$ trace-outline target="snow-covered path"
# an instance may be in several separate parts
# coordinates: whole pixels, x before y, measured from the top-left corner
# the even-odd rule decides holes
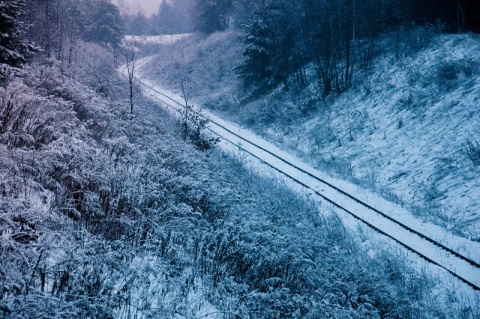
[[[461,237],[455,236],[439,226],[421,222],[400,206],[387,201],[375,194],[350,183],[333,178],[307,165],[297,158],[283,151],[249,131],[215,116],[207,111],[202,109],[203,114],[209,119],[208,129],[222,138],[221,147],[229,151],[237,152],[239,148],[248,153],[256,159],[256,165],[265,165],[287,176],[317,195],[339,207],[376,230],[404,246],[413,250],[424,258],[453,274],[462,280],[468,282],[471,287],[480,287],[480,244]],[[145,79],[139,79],[143,92],[150,96],[173,112],[181,111],[183,101],[182,97],[176,94],[162,89],[152,82]],[[139,69],[146,62],[148,58],[138,62]],[[436,242],[448,250],[439,247],[432,242]],[[459,259],[457,254],[466,257]]]

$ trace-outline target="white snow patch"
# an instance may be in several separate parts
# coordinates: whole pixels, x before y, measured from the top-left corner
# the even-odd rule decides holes
[[[124,42],[131,44],[137,45],[156,44],[160,44],[165,45],[172,44],[178,41],[186,38],[192,35],[188,33],[186,34],[161,35],[155,36],[136,36],[126,35],[124,38]]]

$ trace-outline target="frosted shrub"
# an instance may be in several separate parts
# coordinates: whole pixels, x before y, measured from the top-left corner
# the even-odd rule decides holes
[[[50,143],[58,137],[56,132],[52,130],[53,126],[60,123],[68,115],[70,107],[68,103],[55,103],[48,99],[36,96],[26,87],[19,83],[12,82],[6,89],[0,92],[0,122],[1,120],[0,138],[7,144],[14,147],[33,147],[37,148]],[[68,122],[63,124],[69,126]]]
[[[476,74],[478,74],[479,68],[478,64],[474,61],[465,59],[465,60],[443,62],[437,65],[435,70],[435,74],[436,82],[438,86],[447,90],[451,90],[452,89],[459,84],[458,80],[463,77],[466,78],[470,78]]]
[[[145,288],[146,295],[151,291],[140,266],[136,282],[128,271],[135,249],[144,253],[150,249],[163,256],[165,262],[177,265],[174,271],[165,271],[174,277],[182,275],[182,268],[190,265],[194,241],[198,243],[197,232],[224,215],[214,206],[195,180],[184,175],[192,174],[194,163],[189,153],[172,153],[155,129],[145,129],[145,124],[127,123],[114,115],[105,113],[108,103],[86,87],[67,78],[60,82],[58,70],[53,69],[42,79],[42,67],[31,66],[29,71],[32,76],[10,80],[6,88],[0,88],[0,177],[0,314],[13,318],[53,317],[68,318],[74,316],[112,318],[117,309],[126,309],[136,290]],[[178,288],[170,288],[168,295],[175,296]],[[176,151],[180,142],[170,141]],[[181,287],[182,284],[172,283],[172,287]]]
[[[467,157],[475,167],[479,167],[480,165],[480,145],[477,141],[473,141],[467,140],[467,141],[464,146],[465,152]]]

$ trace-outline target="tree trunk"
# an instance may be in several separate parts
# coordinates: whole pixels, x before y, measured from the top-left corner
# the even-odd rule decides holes
[[[129,81],[130,91],[130,114],[133,114],[133,79]]]

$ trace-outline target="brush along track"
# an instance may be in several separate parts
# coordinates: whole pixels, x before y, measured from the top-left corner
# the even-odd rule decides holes
[[[314,173],[306,170],[263,147],[245,137],[238,134],[228,128],[218,120],[214,120],[196,111],[190,111],[208,121],[207,129],[214,134],[237,147],[276,171],[282,174],[311,191],[336,207],[341,209],[358,220],[364,223],[381,234],[390,238],[407,249],[415,253],[425,260],[442,268],[460,280],[476,290],[480,290],[480,264],[468,257],[418,231],[373,207],[369,204],[321,178]],[[145,82],[137,79],[138,83],[144,87],[143,91],[162,103],[171,110],[181,114],[184,105],[166,94],[161,92]],[[320,188],[318,183],[323,184]]]

